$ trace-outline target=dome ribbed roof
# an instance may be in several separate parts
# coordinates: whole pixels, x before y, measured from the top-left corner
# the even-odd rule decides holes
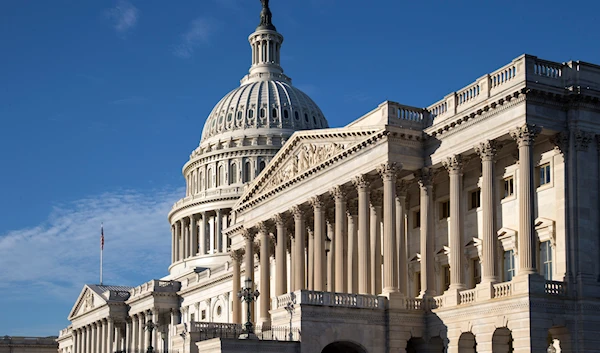
[[[235,89],[225,96],[213,109],[204,126],[201,142],[212,137],[228,131],[247,129],[256,129],[273,128],[299,130],[327,128],[328,124],[321,111],[311,98],[300,90],[292,86],[287,81],[271,80],[264,80],[245,84]]]

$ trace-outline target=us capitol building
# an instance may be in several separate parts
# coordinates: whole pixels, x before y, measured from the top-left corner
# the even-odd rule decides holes
[[[58,334],[59,353],[145,352],[149,351],[191,353],[216,352],[380,353],[395,352],[600,352],[600,66],[578,61],[556,63],[525,54],[424,109],[387,101],[342,128],[331,128],[315,101],[295,87],[280,65],[283,37],[275,28],[267,1],[263,1],[260,26],[249,36],[253,64],[239,86],[224,97],[207,117],[200,143],[183,167],[187,194],[170,210],[172,257],[168,276],[133,287],[86,284],[67,318],[72,323]]]

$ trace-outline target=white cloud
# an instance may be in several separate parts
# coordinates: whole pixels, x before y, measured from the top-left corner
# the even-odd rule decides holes
[[[178,57],[185,59],[191,58],[195,50],[200,44],[205,43],[209,40],[210,35],[214,29],[214,23],[206,18],[197,18],[191,22],[187,31],[182,34],[179,43],[173,47],[173,54]]]
[[[115,30],[121,35],[123,35],[135,27],[138,21],[139,15],[139,11],[134,5],[129,2],[125,0],[120,0],[115,7],[108,10],[107,12],[107,16],[111,21]]]
[[[148,280],[166,275],[170,259],[171,235],[166,217],[173,203],[183,194],[183,190],[160,190],[149,194],[130,191],[107,193],[56,207],[44,223],[29,228],[11,231],[0,235],[0,287],[4,301],[37,295],[41,292],[51,295],[55,300],[72,301],[78,294],[84,283],[99,283],[100,223],[104,222],[105,245],[104,250],[104,283],[119,285],[138,285]]]

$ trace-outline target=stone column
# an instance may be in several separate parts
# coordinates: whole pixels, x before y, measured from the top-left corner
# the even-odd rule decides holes
[[[189,257],[189,249],[190,237],[189,226],[187,217],[183,217],[181,221],[182,225],[183,248],[182,252],[184,260],[185,259]]]
[[[226,250],[227,245],[224,243],[222,234],[222,211],[221,209],[217,209],[216,211],[215,209],[216,214],[215,221],[215,242],[219,245],[216,245],[216,251],[219,252],[225,252]]]
[[[315,291],[326,291],[325,282],[326,267],[325,256],[325,234],[326,230],[325,226],[324,203],[322,196],[315,196],[310,199],[310,202],[314,210],[314,248],[313,246],[314,254],[314,282],[313,287]]]
[[[196,220],[195,215],[192,215],[189,217],[190,221],[191,238],[190,247],[190,256],[195,256],[198,252],[198,228]]]
[[[286,249],[288,240],[284,221],[284,217],[281,213],[274,216],[274,220],[276,225],[276,251],[275,258],[276,262],[275,291],[275,295],[278,296],[285,294],[287,291],[287,253]]]
[[[156,352],[160,350],[158,349],[163,347],[158,347],[158,341],[159,343],[158,337],[160,333],[158,331],[158,327],[157,327],[149,333],[152,335],[151,339],[153,348],[154,348],[155,353]],[[152,318],[153,322],[157,325],[159,325],[159,321],[160,317],[158,308],[153,308],[152,311]]]
[[[450,204],[450,213],[449,240],[450,254],[449,258],[450,266],[450,285],[449,289],[454,290],[461,290],[466,288],[463,276],[462,266],[463,262],[463,239],[462,235],[463,229],[462,202],[461,198],[462,192],[463,161],[461,155],[455,155],[446,159],[443,163],[449,174]]]
[[[128,317],[126,322],[125,335],[125,346],[124,348],[126,352],[132,352],[132,318]]]
[[[293,292],[296,290],[295,285],[296,284],[295,277],[295,259],[294,257],[296,253],[295,246],[296,241],[295,240],[295,232],[293,228],[287,231],[290,238],[289,261],[289,292]]]
[[[112,319],[113,318],[108,318],[108,322],[107,329],[108,327],[107,344],[108,352],[114,352],[113,348],[114,336],[114,323]]]
[[[307,232],[306,238],[307,240],[307,255],[308,259],[307,284],[307,290],[314,290],[314,234],[313,230],[308,226],[306,230]]]
[[[327,267],[326,286],[326,291],[330,292],[334,292],[335,282],[335,260],[336,242],[334,226],[334,216],[335,210],[329,209],[326,213],[326,220],[327,238],[329,238],[329,250],[325,251]]]
[[[99,353],[97,349],[98,349],[98,328],[97,323],[92,323],[91,326],[91,348],[90,353]]]
[[[242,249],[237,249],[230,253],[232,259],[233,265],[232,293],[234,297],[233,302],[233,308],[232,319],[233,323],[242,324],[241,300],[237,300],[237,295],[241,289],[241,271],[240,267],[244,252]]]
[[[381,242],[381,215],[382,207],[381,205],[383,196],[381,191],[375,190],[370,193],[370,246],[371,254],[370,252],[371,280],[370,289],[372,295],[377,295],[382,293],[382,271],[381,267],[382,263]]]
[[[519,275],[533,274],[537,273],[535,239],[535,229],[533,207],[534,209],[534,196],[535,186],[533,180],[533,160],[532,153],[534,141],[536,137],[541,131],[541,129],[533,125],[526,124],[510,132],[512,138],[516,140],[519,150],[519,169],[518,188],[519,210],[519,231],[518,235],[519,251]]]
[[[172,256],[171,263],[177,262],[176,261],[176,236],[175,229],[174,225],[171,225],[172,239],[172,250],[171,254]]]
[[[103,338],[105,337],[104,330],[106,326],[105,324],[104,326],[104,320],[100,320],[97,324],[98,328],[98,343],[97,352],[99,353],[103,353],[105,350],[105,342]]]
[[[358,195],[358,280],[358,294],[370,294],[370,262],[369,211],[369,190],[370,184],[366,175],[361,175],[354,178],[353,182],[357,189]]]
[[[183,243],[184,234],[183,229],[183,224],[182,220],[180,220],[176,222],[177,240],[178,261],[184,260]]]
[[[398,286],[398,252],[396,230],[396,214],[395,210],[396,188],[396,180],[398,168],[395,163],[388,163],[380,165],[378,171],[382,178],[383,182],[383,249],[384,253],[383,256],[384,260],[383,265],[383,294],[397,293],[399,291]]]
[[[420,297],[435,296],[434,257],[434,241],[435,237],[433,213],[433,170],[424,167],[417,175],[420,188],[420,227],[421,277],[421,290]]]
[[[488,140],[474,147],[476,152],[480,156],[482,163],[482,186],[481,190],[482,212],[483,247],[482,255],[483,259],[482,280],[483,283],[493,283],[499,280],[497,268],[497,237],[495,224],[494,199],[494,161],[498,147],[495,141]]]
[[[132,337],[131,342],[131,351],[134,352],[138,350],[139,348],[139,316],[137,315],[133,315],[132,318],[132,329],[131,333]]]
[[[206,236],[207,221],[206,212],[201,212],[201,216],[199,240],[199,251],[200,255],[204,255],[207,253],[207,249],[206,245],[207,241]]]
[[[334,199],[335,205],[335,256],[335,276],[334,291],[341,293],[347,292],[347,280],[348,278],[346,269],[347,263],[345,253],[345,249],[347,249],[347,232],[346,199],[346,194],[344,188],[340,186],[335,186],[330,192]]]
[[[294,216],[295,228],[295,253],[293,254],[294,262],[294,272],[295,290],[303,290],[306,288],[305,283],[305,244],[304,239],[305,233],[305,220],[303,211],[301,210],[299,206],[293,206],[292,211]]]
[[[255,234],[248,229],[244,229],[243,234],[245,241],[244,268],[245,266],[245,279],[249,278],[253,281],[254,273],[254,242]]]
[[[270,239],[266,224],[262,222],[257,225],[260,244],[260,291],[261,295],[259,296],[260,304],[259,323],[264,326],[270,324],[270,316],[269,312],[270,306],[270,249]]]
[[[353,203],[347,205],[347,213],[346,211],[348,228],[348,245],[347,268],[347,292],[357,294],[358,292],[358,208],[354,201]]]
[[[398,250],[398,287],[401,294],[408,296],[408,280],[407,276],[408,272],[408,267],[407,258],[408,256],[406,240],[405,215],[406,198],[408,187],[408,183],[404,181],[399,181],[397,184],[396,196],[395,200],[396,204],[395,215],[396,213],[396,234]]]
[[[92,334],[91,325],[87,325],[86,328],[86,352],[91,352],[92,350]]]
[[[77,353],[78,351],[78,339],[77,330],[73,330],[71,336],[72,336],[73,346],[72,351],[73,353]]]

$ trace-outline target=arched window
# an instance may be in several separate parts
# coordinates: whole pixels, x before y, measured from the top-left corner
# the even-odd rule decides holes
[[[262,160],[259,165],[259,173],[263,171],[264,170],[266,166],[266,162],[263,160]]]
[[[237,183],[237,166],[234,162],[231,166],[230,171],[230,184],[234,184]]]
[[[207,178],[206,188],[209,189],[213,187],[213,182],[212,174],[213,176],[212,170],[213,169],[209,168],[207,170]]]
[[[272,116],[273,118],[277,118],[277,110],[278,109],[274,108],[272,110]]]
[[[224,184],[224,169],[222,165],[221,165],[218,167],[217,182],[216,186],[220,186]]]
[[[244,178],[243,182],[249,182],[251,179],[251,163],[248,161],[247,161],[244,166]]]
[[[198,179],[199,187],[199,191],[203,191],[204,189],[204,175],[202,171],[200,171]]]
[[[305,122],[309,123],[308,122],[309,120],[308,116],[309,115],[305,113],[304,116]]]
[[[285,110],[284,111],[284,118],[287,119],[289,118],[289,113],[287,109]]]
[[[237,115],[237,119],[240,120],[242,119],[243,115],[242,111],[238,111]]]
[[[298,111],[296,111],[294,112],[295,116],[295,119],[298,120],[299,120],[299,115]]]
[[[264,108],[261,108],[260,111],[260,118],[264,118],[265,117],[265,113],[266,113]]]
[[[248,114],[249,119],[253,119],[253,110],[250,110],[249,109]]]

